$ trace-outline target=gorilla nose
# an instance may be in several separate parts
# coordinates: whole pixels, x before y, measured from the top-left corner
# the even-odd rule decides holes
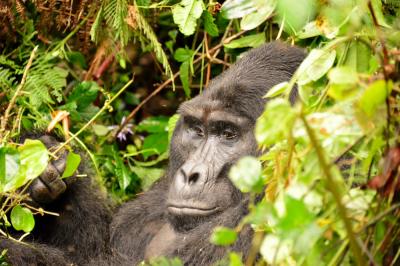
[[[181,170],[181,173],[184,179],[184,182],[189,185],[193,185],[197,183],[200,177],[200,175],[199,171],[185,171],[185,170],[183,167]]]

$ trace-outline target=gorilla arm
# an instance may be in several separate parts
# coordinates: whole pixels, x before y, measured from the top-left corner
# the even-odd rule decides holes
[[[0,250],[8,249],[7,258],[12,265],[28,265],[34,261],[39,262],[45,262],[45,258],[49,256],[51,261],[62,261],[63,254],[73,262],[80,265],[92,258],[106,251],[109,237],[108,229],[112,212],[109,204],[99,188],[90,177],[72,177],[65,179],[65,183],[60,177],[65,166],[65,153],[60,159],[50,163],[44,173],[34,181],[29,189],[34,204],[38,205],[45,210],[58,213],[58,217],[49,215],[41,216],[35,216],[36,225],[31,237],[35,243],[25,244],[6,239],[0,239]],[[39,138],[48,148],[56,146],[58,143],[53,137],[43,136]],[[86,168],[80,167],[79,173],[91,175]]]

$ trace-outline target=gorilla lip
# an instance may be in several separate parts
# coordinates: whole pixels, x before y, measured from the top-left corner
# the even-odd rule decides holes
[[[167,208],[170,213],[174,215],[181,216],[207,216],[212,214],[218,211],[218,207],[207,208],[203,208],[195,206],[179,205],[171,205],[167,206]]]

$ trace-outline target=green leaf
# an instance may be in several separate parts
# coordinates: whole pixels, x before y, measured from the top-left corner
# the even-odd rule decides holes
[[[385,103],[385,100],[392,88],[392,83],[387,84],[384,80],[378,80],[369,85],[362,95],[360,99],[359,104],[360,108],[369,116],[371,116],[377,111],[378,107]]]
[[[2,188],[4,183],[5,183],[6,177],[6,147],[0,147],[0,192],[2,192]]]
[[[183,89],[187,98],[189,98],[191,93],[189,82],[190,62],[188,61],[184,62],[183,62],[180,67],[180,79],[182,83]]]
[[[285,92],[287,88],[288,82],[282,82],[272,87],[267,93],[264,97],[267,98],[272,98],[280,95],[284,92]]]
[[[87,67],[86,60],[84,56],[81,52],[73,51],[68,51],[70,52],[66,52],[66,56],[67,60],[73,64],[77,65],[83,69],[86,69]]]
[[[222,246],[228,246],[232,244],[236,241],[237,237],[237,233],[233,230],[229,228],[219,226],[215,228],[211,237],[211,243]]]
[[[2,151],[5,152],[5,172],[4,179],[0,180],[0,191],[4,190],[4,192],[8,191],[8,190],[12,189],[15,183],[18,183],[16,177],[19,171],[20,165],[20,160],[18,151],[15,149],[7,147],[1,147]],[[23,177],[18,178],[21,179],[25,177]]]
[[[380,0],[371,0],[371,2],[377,21],[379,25],[387,28],[391,28],[391,26],[386,23],[385,17],[382,11],[382,1]]]
[[[97,124],[93,124],[92,126],[94,133],[98,136],[106,136],[110,130],[109,128],[103,125]]]
[[[256,11],[246,15],[242,18],[240,25],[242,30],[250,30],[256,28],[270,17],[275,9],[277,1],[278,0],[255,0],[253,2],[256,7]]]
[[[228,0],[223,3],[221,10],[221,13],[224,18],[229,19],[240,18],[246,15],[256,11],[256,8],[254,4],[254,0]]]
[[[164,133],[160,133],[152,134],[146,137],[144,140],[142,149],[144,150],[148,150],[150,151],[143,152],[143,157],[146,159],[151,155],[164,153],[167,150],[168,146],[168,133],[166,132]]]
[[[205,8],[204,4],[202,0],[182,0],[181,2],[173,6],[172,10],[174,23],[178,25],[180,30],[183,34],[188,36],[194,34],[197,23],[197,19],[200,18]]]
[[[141,180],[141,188],[145,191],[147,191],[152,185],[155,182],[164,174],[164,170],[160,168],[149,168],[133,166],[130,166],[130,168]]]
[[[71,152],[69,152],[66,159],[66,166],[63,174],[61,178],[66,178],[72,176],[78,168],[81,161],[81,156],[78,154]]]
[[[335,60],[336,56],[336,50],[328,51],[320,49],[313,49],[306,58],[301,64],[298,69],[298,79],[297,81],[299,85],[303,85],[308,83],[312,81],[316,81],[317,80],[327,73],[332,66]]]
[[[123,161],[119,155],[119,154],[118,150],[116,146],[113,146],[112,151],[115,163],[116,164],[115,171],[117,177],[118,183],[121,189],[124,190],[128,187],[131,181],[131,177],[129,172]]]
[[[218,28],[214,21],[215,20],[208,10],[204,10],[202,16],[204,23],[204,28],[207,33],[211,36],[213,37],[217,37],[219,34]]]
[[[156,133],[160,133],[167,132],[168,130],[168,124],[169,118],[164,116],[153,116],[155,117],[150,117],[140,122],[136,128],[136,131],[141,132]]]
[[[260,161],[253,157],[247,156],[242,158],[233,166],[231,168],[229,172],[229,177],[232,182],[237,188],[243,192],[258,192],[262,189],[263,185],[263,179],[261,175],[262,169]]]
[[[18,205],[14,207],[13,208],[11,212],[10,217],[13,228],[19,231],[22,230],[27,233],[28,232],[32,231],[35,225],[35,221],[32,212],[27,208]]]
[[[26,139],[23,145],[18,147],[19,159],[19,166],[17,168],[18,162],[18,158],[15,153],[7,154],[6,157],[6,183],[4,187],[4,191],[14,190],[22,186],[28,181],[33,179],[37,177],[46,169],[48,162],[48,152],[45,146],[41,141],[37,140]],[[18,168],[18,171],[15,175],[15,170]]]
[[[296,118],[296,114],[289,102],[279,98],[269,101],[264,112],[258,119],[256,124],[255,133],[256,138],[259,143],[267,146],[272,145],[286,138],[289,134],[292,128]]]
[[[358,82],[359,81],[357,72],[354,69],[347,66],[339,66],[341,67],[336,67],[330,70],[328,74],[328,77],[331,83],[340,84],[354,84]]]
[[[230,252],[229,255],[229,266],[243,266],[242,259],[240,255],[238,253],[234,252]]]
[[[82,110],[89,106],[97,97],[99,89],[99,87],[96,82],[90,81],[83,81],[76,86],[71,93],[68,98],[67,103],[76,102],[78,110]]]
[[[192,59],[195,52],[192,50],[188,48],[177,48],[174,54],[174,59],[179,62],[186,62],[191,60]]]
[[[317,0],[295,0],[297,1],[289,0],[278,0],[276,10],[277,16],[277,20],[284,28],[285,32],[294,35],[302,29],[306,24],[314,19],[316,15],[317,9]]]
[[[175,115],[171,116],[168,122],[168,141],[170,144],[172,137],[173,133],[175,129],[177,123],[180,117],[180,115],[178,114],[173,114]]]
[[[258,33],[260,34],[256,34],[243,37],[239,39],[234,40],[226,44],[224,44],[224,47],[232,49],[238,48],[251,47],[257,47],[261,45],[266,41],[264,33]]]

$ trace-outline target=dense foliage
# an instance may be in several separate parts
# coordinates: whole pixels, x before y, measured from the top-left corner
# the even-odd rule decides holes
[[[63,146],[70,150],[63,178],[68,178],[80,164],[81,156],[71,151],[70,144],[78,146],[92,162],[99,177],[114,198],[122,201],[147,188],[162,175],[168,154],[168,144],[177,116],[173,114],[180,102],[201,92],[212,78],[228,67],[248,49],[276,39],[304,47],[310,52],[292,79],[273,87],[265,97],[269,99],[264,113],[257,122],[255,134],[263,153],[259,158],[245,157],[230,170],[230,179],[244,193],[265,193],[264,200],[249,205],[250,213],[237,228],[217,228],[210,240],[217,245],[231,245],[244,224],[251,224],[256,232],[248,260],[242,263],[240,254],[230,253],[222,264],[237,265],[269,264],[290,265],[384,264],[393,265],[399,262],[399,196],[400,184],[398,168],[400,164],[399,122],[400,3],[395,0],[296,0],[228,0],[223,3],[198,0],[164,0],[160,2],[127,0],[81,1],[64,0],[36,1],[7,0],[0,3],[0,20],[4,26],[0,33],[0,190],[1,196],[0,233],[6,236],[10,226],[25,233],[20,240],[34,228],[34,215],[57,215],[25,204],[26,188],[46,167],[48,161],[56,157]],[[22,132],[43,132],[47,128],[65,139],[62,147],[49,151],[38,139],[19,142]],[[298,89],[299,100],[293,107],[287,99],[294,86]],[[180,262],[161,259],[154,265],[176,265]]]

